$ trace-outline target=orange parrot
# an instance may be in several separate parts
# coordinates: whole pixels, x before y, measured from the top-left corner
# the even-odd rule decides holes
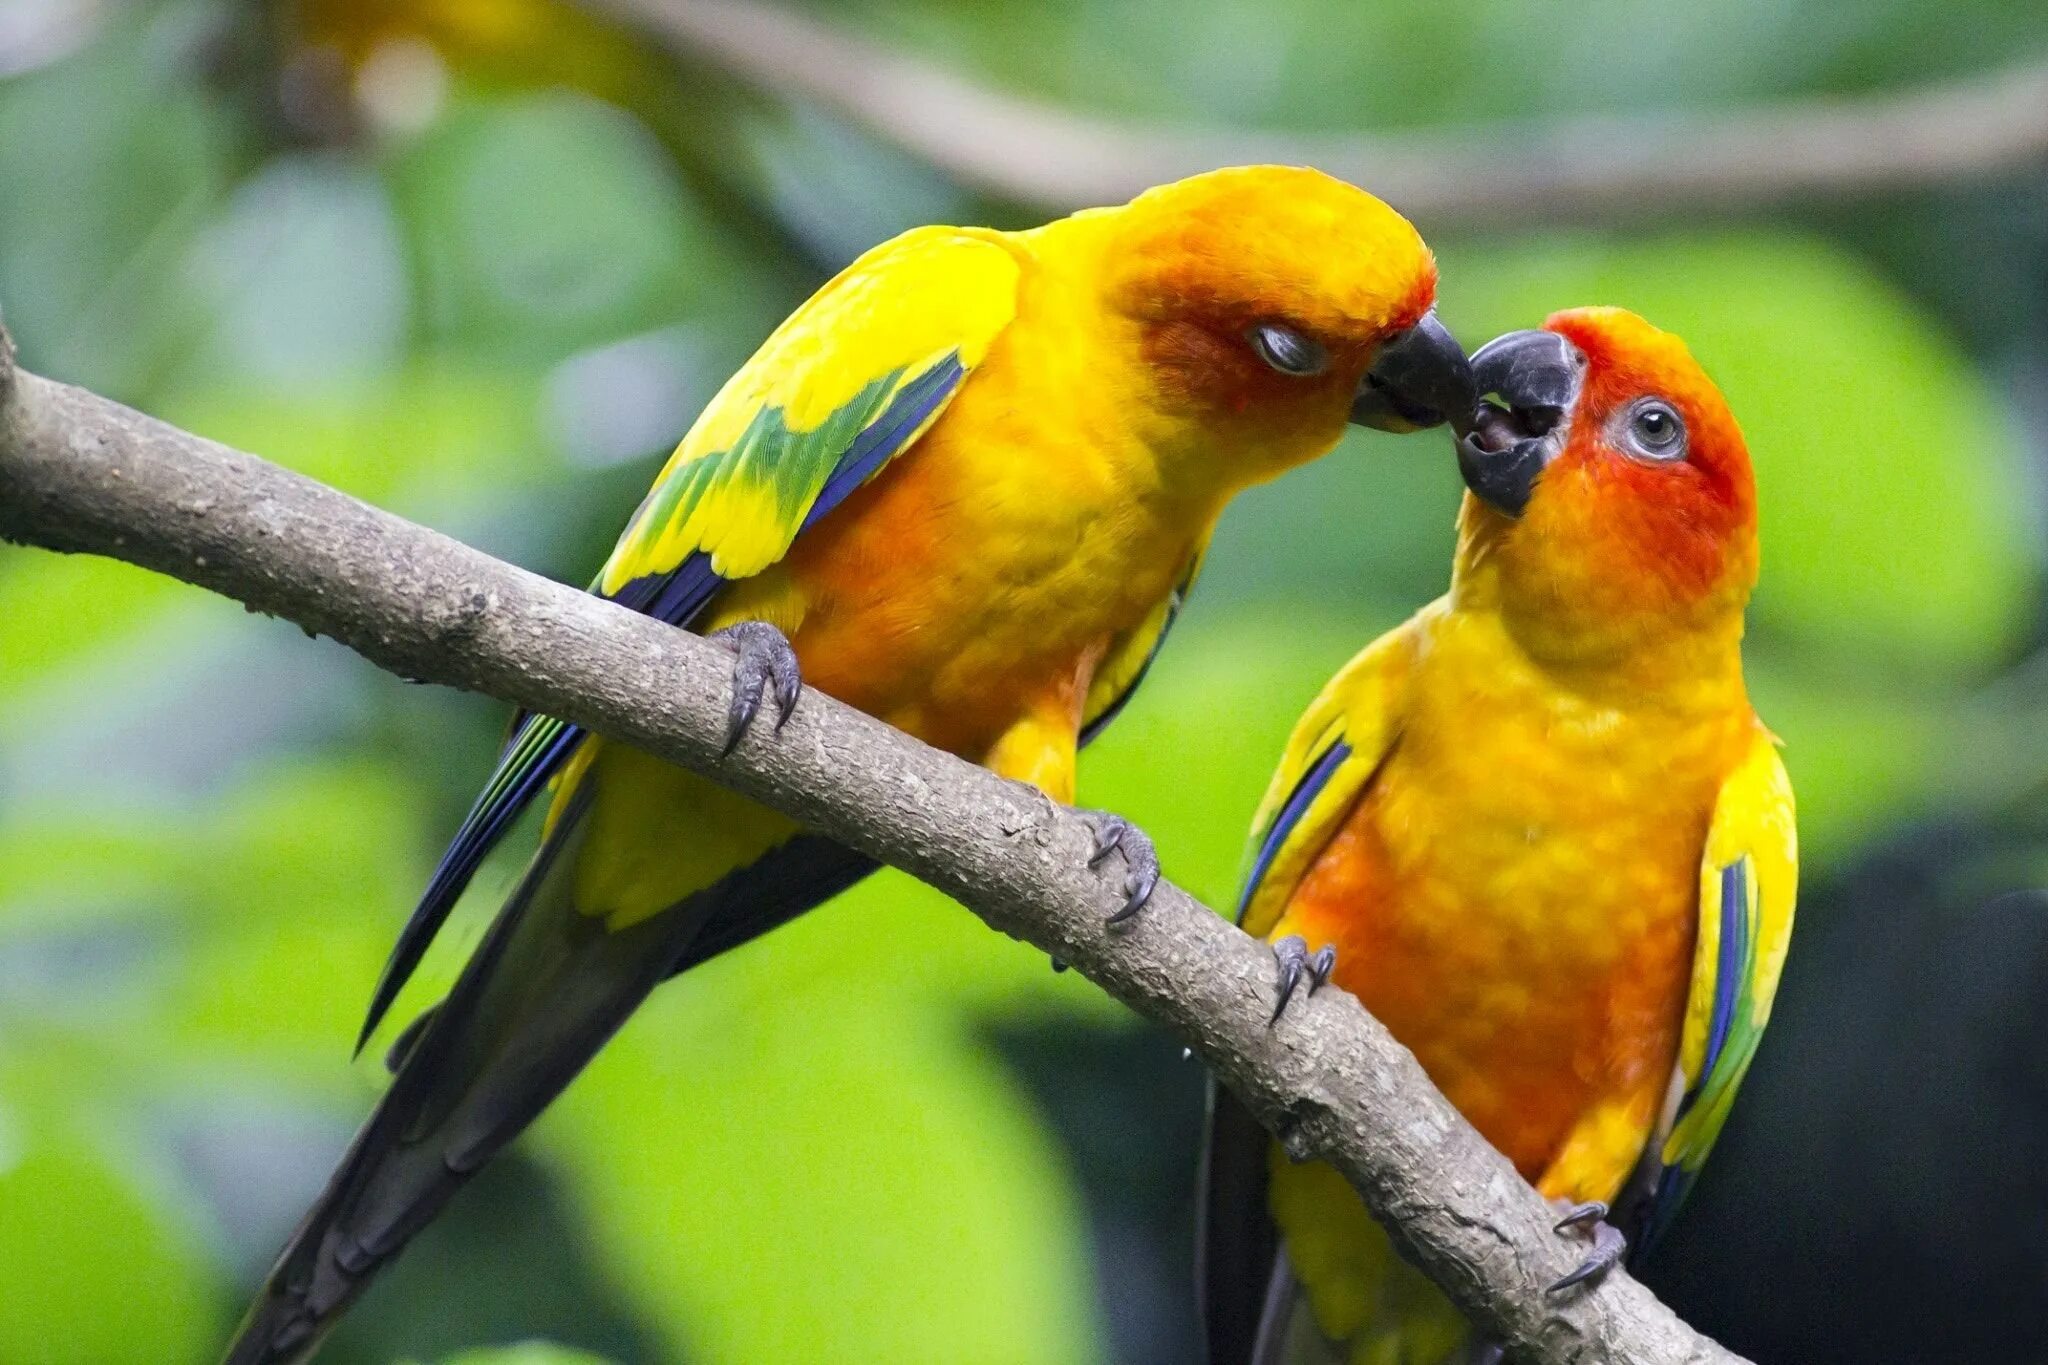
[[[746,730],[767,691],[786,715],[802,676],[818,688],[934,744],[1071,800],[1077,749],[1110,720],[1138,682],[1171,624],[1217,518],[1234,493],[1329,451],[1351,421],[1406,431],[1474,411],[1467,358],[1432,314],[1436,266],[1413,227],[1367,193],[1309,170],[1258,167],[1209,173],[1027,232],[924,227],[873,249],[806,302],[712,400],[639,508],[591,590],[658,619],[722,638],[736,650],[732,737]],[[444,1001],[415,1021],[390,1049],[396,1079],[276,1264],[227,1356],[232,1365],[302,1361],[362,1289],[468,1178],[550,1103],[658,983],[798,916],[874,870],[871,862],[705,779],[543,716],[524,716],[401,937],[363,1030],[373,1032],[481,859],[534,795],[553,787],[539,852]],[[1149,841],[1120,818],[1097,812],[1097,861],[1121,853],[1128,915],[1158,877]]]
[[[1449,593],[1354,658],[1299,721],[1254,827],[1254,859],[1239,911],[1242,926],[1272,943],[1280,965],[1280,1009],[1297,986],[1334,982],[1357,996],[1415,1055],[1449,1099],[1592,1243],[1586,1262],[1554,1290],[1596,1278],[1666,1225],[1714,1142],[1767,1019],[1792,924],[1796,871],[1793,797],[1774,743],[1746,697],[1739,644],[1758,561],[1755,490],[1745,443],[1723,399],[1678,339],[1621,310],[1584,308],[1492,342],[1472,358],[1484,405],[1457,449],[1467,488]],[[1344,1180],[1323,1164],[1294,1166],[1227,1095],[1214,1094],[1205,1178],[1202,1291],[1212,1365],[1338,1359],[1353,1365],[1416,1365],[1494,1357],[1427,1280],[1401,1262]]]

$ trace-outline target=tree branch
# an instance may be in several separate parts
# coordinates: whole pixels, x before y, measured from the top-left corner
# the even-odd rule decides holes
[[[779,96],[813,100],[980,190],[1045,213],[1123,201],[1149,186],[1224,165],[1268,162],[1314,165],[1370,190],[1428,227],[1577,222],[1739,210],[1795,198],[1893,191],[2048,165],[2048,61],[1886,96],[1797,98],[1719,114],[1687,116],[1593,116],[1546,123],[1398,133],[1295,134],[1145,126],[1081,114],[998,90],[792,11],[744,0],[585,0]]]
[[[705,774],[936,886],[1002,931],[1055,955],[1189,1044],[1299,1158],[1329,1161],[1345,1174],[1418,1263],[1478,1322],[1531,1362],[1739,1362],[1690,1330],[1625,1273],[1577,1299],[1550,1300],[1542,1287],[1571,1268],[1583,1247],[1552,1234],[1548,1208],[1433,1088],[1414,1060],[1348,994],[1322,992],[1268,1027],[1275,973],[1269,951],[1168,883],[1125,933],[1104,927],[1120,881],[1085,869],[1089,827],[1038,792],[919,743],[875,720],[808,689],[783,732],[760,726],[725,761],[720,752],[732,655],[694,636],[508,565],[282,468],[178,430],[95,395],[13,368],[11,344],[0,330],[0,537],[60,550],[110,555],[201,585],[339,640],[393,673],[478,691],[575,722]]]

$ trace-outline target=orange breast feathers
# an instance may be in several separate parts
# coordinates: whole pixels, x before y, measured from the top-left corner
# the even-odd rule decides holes
[[[1391,1029],[1473,1124],[1548,1195],[1609,1199],[1629,1171],[1664,1099],[1680,1039],[1692,963],[1700,855],[1720,784],[1755,730],[1738,686],[1718,717],[1666,715],[1649,706],[1631,713],[1558,688],[1521,658],[1495,620],[1447,614],[1426,622],[1399,736],[1363,794],[1310,865],[1269,937],[1294,933],[1338,948],[1335,978]]]

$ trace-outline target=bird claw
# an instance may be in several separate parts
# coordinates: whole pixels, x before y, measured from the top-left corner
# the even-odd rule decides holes
[[[1310,997],[1328,981],[1336,960],[1335,945],[1326,944],[1311,955],[1304,938],[1299,935],[1289,935],[1272,944],[1272,949],[1279,968],[1276,1003],[1269,1021],[1269,1026],[1280,1018],[1304,974],[1309,978],[1308,993]]]
[[[1109,916],[1107,922],[1113,925],[1127,921],[1148,902],[1161,876],[1159,858],[1151,838],[1124,817],[1107,811],[1083,810],[1078,812],[1094,830],[1095,844],[1086,864],[1092,868],[1101,865],[1112,852],[1121,853],[1128,872],[1122,887],[1125,897],[1123,905]]]
[[[1554,1225],[1554,1231],[1561,1234],[1573,1229],[1583,1228],[1596,1224],[1605,1219],[1610,1211],[1608,1203],[1596,1200],[1575,1204],[1568,1208]]]
[[[794,649],[782,631],[766,621],[747,620],[714,632],[705,638],[729,644],[738,655],[733,672],[733,693],[728,714],[728,727],[721,756],[729,755],[749,730],[764,697],[771,684],[778,711],[775,729],[779,732],[794,709],[802,689],[801,669]]]
[[[1590,1229],[1593,1241],[1592,1251],[1575,1269],[1549,1286],[1546,1292],[1555,1295],[1582,1284],[1596,1283],[1618,1264],[1626,1253],[1628,1245],[1625,1235],[1606,1220],[1610,1207],[1602,1201],[1587,1201],[1568,1209],[1554,1226],[1559,1234],[1574,1230]]]

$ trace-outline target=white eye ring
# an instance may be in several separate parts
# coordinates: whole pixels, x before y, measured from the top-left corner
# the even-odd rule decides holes
[[[1688,436],[1684,421],[1672,405],[1661,399],[1649,398],[1638,401],[1624,413],[1618,434],[1620,441],[1629,454],[1646,461],[1666,463],[1682,460],[1687,456]]]
[[[1253,326],[1247,333],[1247,340],[1260,359],[1277,372],[1296,377],[1305,377],[1321,374],[1330,364],[1327,350],[1315,340],[1280,324],[1265,323]]]

